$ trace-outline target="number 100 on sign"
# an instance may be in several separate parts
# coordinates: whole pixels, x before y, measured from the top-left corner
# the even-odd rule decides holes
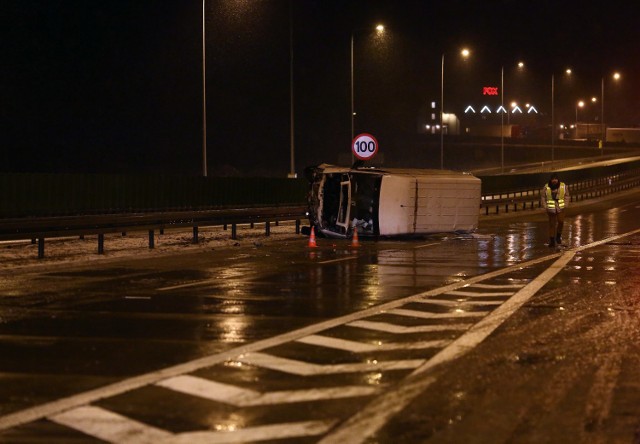
[[[361,160],[366,160],[370,159],[377,153],[378,149],[378,143],[374,136],[370,134],[364,133],[355,137],[352,144],[352,151],[355,157]]]

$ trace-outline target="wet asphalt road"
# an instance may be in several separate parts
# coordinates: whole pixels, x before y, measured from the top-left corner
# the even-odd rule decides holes
[[[564,231],[568,249],[546,247],[546,216],[534,210],[508,216],[481,218],[480,230],[472,236],[435,236],[424,239],[363,241],[355,248],[347,241],[318,239],[318,248],[309,248],[305,238],[238,251],[234,248],[142,259],[134,257],[103,263],[2,273],[0,291],[0,442],[580,442],[640,442],[639,319],[640,281],[639,193],[621,193],[598,204],[584,203],[570,207]]]

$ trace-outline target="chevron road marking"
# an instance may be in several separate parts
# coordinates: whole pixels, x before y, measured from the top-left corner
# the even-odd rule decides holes
[[[335,420],[313,421],[290,423],[284,423],[262,426],[249,427],[244,429],[237,429],[226,431],[206,431],[182,433],[164,442],[160,442],[156,444],[242,444],[261,441],[314,436],[327,433],[339,421]]]
[[[505,300],[492,300],[488,301],[470,300],[453,300],[431,299],[424,299],[417,302],[428,304],[447,306],[461,306],[468,305],[473,306],[496,305],[501,305]]]
[[[106,441],[114,443],[141,444],[153,444],[174,435],[170,432],[147,425],[101,408],[93,406],[85,406],[48,417],[52,421]]]
[[[466,288],[472,288],[495,289],[502,289],[511,288],[518,289],[522,288],[526,285],[524,284],[490,284],[476,283]]]
[[[508,292],[498,292],[488,293],[468,291],[451,291],[446,293],[446,295],[463,296],[479,297],[492,296],[509,296],[513,295],[514,291]]]
[[[177,434],[147,425],[101,408],[92,406],[85,406],[48,417],[49,420],[89,435],[111,443],[129,444],[224,444],[245,443],[269,440],[315,436],[326,433],[336,424],[337,420],[313,421],[274,424],[221,431],[207,431],[189,432]]]
[[[474,324],[462,324],[440,325],[407,326],[402,326],[389,323],[361,320],[346,324],[347,326],[385,332],[395,334],[403,334],[426,333],[430,332],[453,331],[467,330]]]
[[[347,351],[355,353],[378,351],[403,350],[403,349],[410,350],[433,348],[441,348],[449,344],[451,340],[437,340],[401,343],[388,343],[370,344],[318,335],[312,335],[296,340],[302,343]]]
[[[273,356],[268,354],[256,352],[251,352],[236,358],[236,361],[243,363],[297,375],[305,376],[372,371],[382,371],[415,369],[424,363],[423,359],[389,361],[375,361],[360,363],[346,364],[326,365],[314,364],[306,362]]]
[[[239,407],[243,407],[267,405],[313,401],[375,395],[381,388],[368,386],[346,386],[318,389],[293,390],[262,393],[252,390],[188,375],[183,375],[158,382],[156,385],[179,392]]]
[[[426,319],[445,319],[456,318],[477,317],[481,317],[486,316],[487,312],[456,312],[438,313],[424,312],[415,310],[405,309],[394,309],[389,311],[386,313],[397,315],[417,318]]]

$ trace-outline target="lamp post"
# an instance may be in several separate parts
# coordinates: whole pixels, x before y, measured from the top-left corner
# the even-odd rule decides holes
[[[551,80],[551,161],[554,162],[555,140],[555,105],[554,101],[555,93],[555,77],[552,73]],[[565,70],[565,74],[569,77],[572,73],[572,70],[568,68]]]
[[[504,105],[504,64],[501,68],[501,85],[500,89],[501,93],[501,109],[503,110],[501,114],[501,172],[504,173],[504,115],[505,111]],[[517,63],[517,68],[520,72],[524,69],[524,62],[521,61]],[[511,124],[510,123],[509,116],[509,111],[507,111],[507,125]],[[515,105],[515,101],[510,108],[513,109]]]
[[[501,114],[501,173],[504,173],[504,111]],[[504,65],[501,68],[501,109],[504,109]]]
[[[440,114],[440,169],[444,169],[444,104],[444,73],[445,59],[445,55],[443,52],[441,59],[441,91]],[[470,52],[466,47],[460,51],[461,56],[465,59],[469,57]]]
[[[354,36],[356,31],[355,30],[351,32],[350,41],[350,66],[351,106],[351,139],[355,138],[355,123],[354,94]],[[384,25],[378,24],[374,29],[379,33],[383,33],[385,29]]]
[[[604,112],[604,83],[605,77],[601,77],[601,125],[602,155],[604,152],[604,146],[606,139],[606,132]],[[620,72],[615,72],[612,76],[614,81],[618,81],[621,77]]]
[[[578,108],[580,108],[584,107],[584,102],[585,101],[579,100],[576,105],[575,110],[575,137],[577,140],[578,136]]]
[[[203,86],[202,107],[203,113],[202,142],[202,173],[204,177],[207,177],[207,146],[206,101],[206,47],[205,32],[206,28],[205,13],[205,4],[206,0],[202,0],[202,76]]]
[[[293,65],[294,61],[293,40],[293,1],[290,0],[289,5],[289,11],[290,15],[289,17],[290,37],[289,41],[290,63],[290,82],[289,80],[290,86],[290,167],[289,178],[296,178],[295,169],[295,159],[294,154],[295,150],[294,127],[294,80]]]

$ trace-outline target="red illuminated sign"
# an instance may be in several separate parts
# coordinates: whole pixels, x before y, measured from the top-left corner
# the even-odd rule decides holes
[[[483,95],[497,96],[498,94],[498,87],[483,87]]]

